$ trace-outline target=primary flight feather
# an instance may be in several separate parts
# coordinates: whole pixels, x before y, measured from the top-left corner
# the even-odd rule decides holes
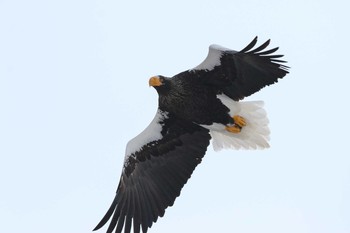
[[[265,148],[269,146],[268,142],[269,136],[268,122],[262,101],[238,102],[244,98],[277,81],[288,73],[288,67],[282,64],[286,61],[280,60],[283,55],[274,55],[278,48],[265,50],[269,45],[270,39],[255,49],[257,37],[241,51],[235,51],[216,45],[211,45],[206,59],[196,67],[178,74],[171,78],[158,75],[149,79],[149,85],[155,88],[159,96],[156,115],[148,127],[140,134],[128,142],[121,178],[112,204],[106,214],[94,230],[98,230],[111,219],[107,232],[121,233],[124,228],[124,233],[130,233],[132,228],[135,233],[146,232],[158,218],[163,216],[166,208],[173,205],[176,198],[196,167],[201,161],[205,154],[211,138],[215,151],[224,148],[243,148],[250,149]]]

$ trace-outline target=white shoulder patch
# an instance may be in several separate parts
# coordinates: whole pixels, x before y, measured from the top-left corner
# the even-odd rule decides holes
[[[127,143],[126,150],[126,156],[128,156],[138,151],[145,145],[150,142],[158,140],[162,138],[162,134],[161,133],[162,129],[162,125],[161,122],[168,117],[168,113],[160,110],[158,109],[156,114],[154,118],[148,126],[138,135],[132,139]]]
[[[214,69],[214,67],[221,65],[221,63],[220,59],[225,51],[233,51],[219,45],[216,45],[214,44],[209,47],[209,52],[205,60],[199,65],[192,69],[193,70],[206,70],[210,71],[210,70]]]

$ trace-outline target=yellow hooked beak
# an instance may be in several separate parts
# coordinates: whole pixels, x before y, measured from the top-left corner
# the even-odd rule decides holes
[[[150,78],[149,81],[149,86],[154,86],[152,87],[156,86],[160,86],[163,85],[163,84],[158,76],[154,76]]]

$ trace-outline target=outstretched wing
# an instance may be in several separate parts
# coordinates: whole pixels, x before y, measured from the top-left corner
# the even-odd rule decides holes
[[[114,228],[116,233],[120,233],[124,227],[124,233],[130,233],[132,224],[135,233],[139,233],[141,228],[144,233],[151,227],[153,222],[156,222],[158,218],[163,216],[166,208],[173,205],[175,200],[180,194],[181,189],[190,177],[195,168],[201,161],[209,145],[210,137],[208,130],[192,123],[181,120],[164,111],[158,110],[154,119],[151,123],[143,132],[128,143],[125,158],[124,166],[114,201],[104,217],[94,230],[101,228],[111,218],[107,233],[113,232]]]
[[[266,86],[277,82],[279,78],[283,78],[288,72],[288,66],[283,65],[285,61],[278,59],[284,56],[274,54],[278,49],[278,47],[267,50],[264,49],[268,47],[270,40],[268,40],[257,48],[254,48],[257,42],[257,38],[256,36],[252,42],[239,52],[216,45],[211,45],[209,48],[209,52],[207,58],[198,66],[188,71],[178,74],[181,76],[190,76],[197,77],[203,80],[203,82],[209,85],[215,86],[222,92],[231,98],[237,101],[254,93]]]

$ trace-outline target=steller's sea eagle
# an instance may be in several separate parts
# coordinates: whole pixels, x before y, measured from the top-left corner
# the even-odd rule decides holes
[[[159,95],[157,112],[149,126],[140,134],[128,142],[121,176],[114,200],[106,214],[94,230],[100,229],[111,218],[107,233],[115,232],[121,233],[124,227],[124,233],[130,233],[132,225],[135,233],[139,233],[141,229],[145,233],[159,217],[163,216],[166,208],[173,205],[176,198],[196,167],[201,161],[205,154],[211,138],[215,151],[224,148],[236,148],[255,149],[268,147],[269,132],[267,115],[262,107],[263,101],[238,102],[244,98],[277,81],[288,73],[288,67],[282,64],[286,61],[278,60],[284,55],[275,55],[276,48],[264,50],[269,45],[270,39],[255,49],[257,36],[253,41],[239,52],[216,45],[211,45],[206,59],[196,67],[178,74],[171,78],[158,75],[149,79],[149,85],[155,88]]]

